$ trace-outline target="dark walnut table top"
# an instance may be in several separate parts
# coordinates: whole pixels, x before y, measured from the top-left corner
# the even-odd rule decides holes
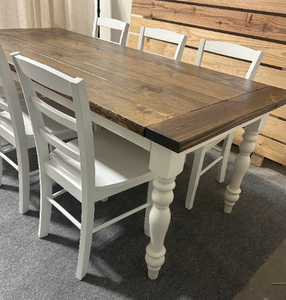
[[[0,31],[0,42],[6,54],[8,61],[12,61],[9,54],[18,51],[23,55],[41,62],[57,69],[73,77],[80,77],[84,79],[87,87],[91,110],[163,146],[176,152],[181,152],[233,128],[279,107],[286,103],[286,94],[285,90],[188,64],[114,44],[62,29],[9,29]]]

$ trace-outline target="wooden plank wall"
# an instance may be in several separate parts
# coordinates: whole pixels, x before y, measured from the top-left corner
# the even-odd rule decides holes
[[[255,78],[256,81],[286,89],[286,5],[285,0],[239,0],[233,1],[223,0],[133,0],[132,6],[130,30],[128,46],[137,48],[140,26],[165,28],[188,36],[187,44],[181,61],[194,64],[200,39],[217,40],[235,43],[265,52],[264,58]],[[264,157],[268,158],[283,165],[286,165],[286,105],[272,112],[266,127],[261,133],[257,142],[255,152],[252,156],[252,163],[261,165]],[[238,76],[245,77],[249,64],[244,62],[206,53],[201,66]],[[147,40],[144,48],[149,51],[168,56],[172,56],[174,45],[166,45],[157,41]],[[243,129],[235,134],[234,143],[239,145]]]

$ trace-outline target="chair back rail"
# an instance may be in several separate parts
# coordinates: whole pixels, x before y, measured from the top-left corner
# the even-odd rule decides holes
[[[118,43],[120,45],[124,45],[125,47],[127,39],[129,30],[129,23],[124,22],[116,19],[108,18],[103,18],[95,17],[93,25],[92,36],[93,37],[97,37],[98,35],[98,27],[104,27],[117,30],[121,32]]]
[[[165,43],[177,44],[177,46],[173,59],[176,60],[180,61],[182,57],[185,45],[186,45],[187,40],[187,36],[168,30],[159,28],[147,28],[143,26],[142,25],[140,32],[138,44],[138,50],[144,50],[144,44],[145,38],[149,38],[157,40],[167,42]]]
[[[201,39],[199,46],[195,64],[200,66],[202,62],[204,51],[210,52],[216,54],[244,60],[251,62],[249,68],[245,77],[247,79],[253,80],[256,74],[264,55],[263,51],[257,50],[251,49],[251,48],[232,43],[217,41],[210,41],[203,39]]]

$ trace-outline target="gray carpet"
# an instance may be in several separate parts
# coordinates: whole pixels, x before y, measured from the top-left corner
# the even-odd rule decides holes
[[[0,189],[1,208],[0,217],[0,300],[36,299],[105,299],[194,300],[217,300],[232,299],[286,237],[285,218],[286,213],[285,190],[258,177],[248,173],[243,180],[241,198],[230,215],[223,213],[223,196],[226,186],[230,181],[232,166],[228,166],[225,183],[218,184],[215,179],[216,167],[202,175],[193,210],[189,211],[184,208],[184,202],[193,156],[189,155],[184,172],[178,176],[175,191],[175,199],[171,205],[172,219],[165,242],[166,250],[166,261],[157,280],[152,281],[147,278],[147,270],[144,258],[148,238],[143,233],[144,212],[140,212],[95,234],[93,238],[92,251],[87,275],[82,282],[75,278],[79,233],[77,229],[57,211],[53,210],[50,235],[42,240],[37,237],[39,202],[39,190],[38,175],[33,176],[31,182],[31,200],[29,213],[22,215],[18,214],[18,200],[17,173],[4,162],[3,173],[3,184]],[[124,208],[130,207],[136,203],[145,201],[147,186],[143,185],[110,198],[108,202],[96,204],[96,218],[100,221],[117,214]],[[79,219],[81,207],[69,196],[63,195],[61,200]],[[35,167],[35,153],[30,151],[31,163]],[[211,160],[211,154],[206,158]]]

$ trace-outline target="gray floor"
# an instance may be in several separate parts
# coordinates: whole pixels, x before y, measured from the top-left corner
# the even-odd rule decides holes
[[[244,287],[236,296],[233,300],[286,300],[286,241],[284,241],[265,262],[262,266]],[[250,172],[284,188],[286,188],[286,167],[269,160],[268,159],[264,159],[262,166],[258,167],[251,164],[249,168]],[[233,162],[238,151],[238,147],[233,145],[229,161]],[[281,229],[285,231],[285,228]]]

